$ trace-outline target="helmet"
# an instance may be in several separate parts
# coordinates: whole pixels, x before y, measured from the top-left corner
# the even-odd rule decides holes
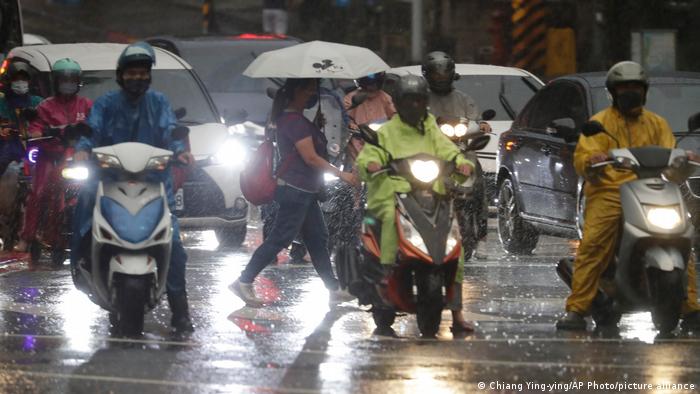
[[[427,55],[422,65],[422,71],[423,75],[427,80],[431,90],[432,91],[439,94],[446,94],[451,91],[453,82],[456,78],[455,66],[455,62],[453,58],[444,52],[436,51],[428,54]],[[438,76],[441,78],[434,78]]]
[[[428,98],[429,91],[428,82],[421,76],[409,74],[400,78],[396,84],[394,92],[394,101],[399,102],[405,95],[419,95]]]
[[[151,45],[145,42],[137,42],[126,47],[118,58],[117,67],[117,74],[120,75],[127,66],[143,66],[150,70],[155,63],[156,59],[155,51]]]
[[[20,60],[13,60],[7,67],[4,77],[6,81],[11,81],[17,75],[21,73],[26,74],[28,78],[31,78],[32,74],[31,66],[24,61]]]
[[[385,72],[381,72],[377,73],[370,74],[357,80],[356,81],[357,86],[364,89],[371,85],[376,85],[378,89],[381,89],[383,86],[385,78]]]
[[[606,81],[606,87],[611,94],[615,94],[613,88],[617,83],[632,82],[638,82],[644,85],[645,89],[648,89],[649,83],[648,77],[645,71],[641,65],[632,61],[622,61],[611,67],[607,74]]]
[[[52,68],[52,72],[54,79],[58,78],[59,76],[80,77],[82,73],[80,65],[75,61],[69,58],[65,58],[59,60],[54,63]]]

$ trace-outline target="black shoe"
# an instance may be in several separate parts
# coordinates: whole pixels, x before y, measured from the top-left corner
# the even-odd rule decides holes
[[[183,292],[182,294],[172,296],[168,293],[168,302],[172,313],[171,324],[177,334],[191,333],[195,330],[190,319],[187,296],[187,292]]]
[[[587,324],[583,316],[576,312],[568,311],[565,315],[556,322],[556,328],[559,330],[586,330]]]
[[[681,324],[681,329],[686,330],[700,330],[700,311],[693,311],[683,316]]]

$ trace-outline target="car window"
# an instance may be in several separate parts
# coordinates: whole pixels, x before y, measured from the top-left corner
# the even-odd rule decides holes
[[[271,80],[263,78],[249,78],[242,74],[249,64],[260,54],[267,51],[283,48],[298,43],[294,41],[276,40],[253,40],[249,41],[242,41],[218,43],[191,43],[181,48],[182,57],[193,67],[211,93],[232,93],[265,92],[267,88],[276,86]]]
[[[665,118],[674,132],[687,131],[687,121],[690,116],[700,111],[700,79],[697,84],[652,84],[649,89],[646,106],[651,111]],[[611,105],[606,89],[602,87],[592,89],[592,93],[593,102],[596,112],[600,111]]]
[[[186,123],[214,123],[221,122],[207,100],[204,92],[188,70],[152,70],[152,88],[166,95],[170,102],[173,110],[184,107],[187,112],[186,116],[180,120]],[[80,94],[93,100],[110,91],[119,89],[115,79],[115,71],[85,71],[82,78],[83,84]]]
[[[538,132],[545,132],[548,126],[550,126],[553,120],[565,118],[572,118],[578,128],[586,121],[587,113],[584,94],[582,89],[578,84],[566,81],[560,81],[547,86],[533,99],[532,105],[528,106],[526,117],[519,118],[519,126]]]
[[[484,111],[488,109],[492,109],[496,111],[496,117],[492,120],[501,121],[512,121],[523,108],[528,101],[533,97],[541,85],[541,83],[532,77],[512,76],[494,75],[463,75],[455,83],[455,88],[471,96],[475,101],[480,111]]]

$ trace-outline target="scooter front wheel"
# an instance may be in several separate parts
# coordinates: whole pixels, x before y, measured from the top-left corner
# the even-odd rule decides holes
[[[115,329],[120,334],[129,337],[134,337],[139,336],[143,333],[145,309],[148,295],[148,286],[149,282],[146,277],[138,276],[131,276],[123,275],[115,285],[117,286],[116,303],[117,308]]]
[[[375,306],[372,309],[373,319],[377,328],[381,330],[386,330],[391,328],[395,321],[396,313],[393,309],[387,308],[382,308]]]
[[[442,292],[444,281],[444,276],[442,272],[435,270],[426,270],[423,272],[416,272],[416,276],[418,294],[417,305],[417,320],[419,330],[423,338],[434,338],[439,330],[442,312],[445,304],[444,298]]]
[[[680,318],[682,305],[685,295],[683,284],[683,279],[684,271],[677,269],[670,271],[664,271],[651,268],[648,272],[649,284],[651,296],[652,310],[652,319],[655,326],[661,334],[667,334],[674,330],[678,324]]]

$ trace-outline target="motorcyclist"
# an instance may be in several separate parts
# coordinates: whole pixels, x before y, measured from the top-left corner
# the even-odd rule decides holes
[[[367,183],[367,208],[374,217],[381,221],[380,261],[388,273],[395,262],[398,248],[398,237],[395,225],[395,206],[394,195],[398,192],[410,192],[411,185],[404,179],[382,173],[372,178],[372,174],[379,171],[393,159],[405,158],[420,153],[427,153],[448,161],[455,161],[460,172],[468,176],[474,171],[474,163],[464,157],[456,146],[439,130],[434,116],[428,113],[427,107],[428,97],[428,84],[422,76],[408,75],[401,78],[397,83],[394,99],[398,114],[380,128],[378,134],[380,148],[373,145],[366,145],[357,159],[357,166],[362,177]],[[461,311],[453,311],[453,332],[473,331],[472,327],[464,321]],[[444,185],[436,182],[434,191],[445,194]],[[457,276],[457,282],[461,285],[463,273],[461,268]]]
[[[92,100],[78,95],[81,81],[81,68],[77,62],[66,57],[55,62],[52,68],[52,74],[55,96],[45,99],[37,108],[37,118],[29,124],[29,131],[32,136],[40,136],[54,128],[59,129],[63,132],[63,128],[85,121],[92,105]],[[55,187],[61,180],[56,177],[55,166],[56,160],[61,158],[65,149],[61,141],[49,140],[42,143],[32,182],[32,189],[27,200],[24,224],[17,250],[26,251],[30,242],[34,240],[41,214],[45,209]]]
[[[151,70],[156,60],[154,49],[146,42],[137,42],[126,47],[118,59],[116,74],[116,79],[121,89],[107,93],[96,100],[87,121],[92,130],[92,138],[81,138],[76,147],[75,160],[87,160],[91,148],[126,142],[139,142],[174,151],[177,161],[187,164],[193,163],[193,156],[186,151],[184,142],[173,139],[171,134],[176,125],[176,119],[168,100],[162,93],[149,89],[152,77]],[[168,301],[172,314],[171,323],[177,333],[187,333],[194,330],[190,318],[186,291],[185,268],[187,257],[180,236],[177,218],[173,214],[172,218],[173,234],[170,268],[167,279],[167,289]],[[75,224],[71,252],[71,264],[78,264],[82,246],[89,237],[89,232],[92,219],[92,212],[95,202],[96,182],[82,188],[76,211]],[[174,210],[175,201],[172,186],[171,172],[167,171],[163,174],[170,210]]]
[[[612,98],[612,105],[591,118],[602,124],[607,134],[602,133],[591,137],[581,136],[575,149],[574,162],[576,172],[586,179],[585,193],[586,201],[583,236],[575,258],[571,292],[566,302],[566,314],[556,322],[556,328],[567,330],[584,330],[586,326],[585,316],[588,312],[599,287],[599,280],[615,253],[615,247],[619,234],[619,222],[622,211],[619,190],[620,186],[635,179],[633,172],[619,171],[609,166],[601,170],[591,170],[590,165],[607,160],[609,149],[656,145],[667,148],[675,148],[676,141],[666,120],[660,116],[644,108],[649,85],[648,78],[643,68],[635,62],[624,61],[614,65],[607,73],[606,87]],[[700,328],[700,306],[697,301],[695,263],[688,264],[688,283],[687,296],[682,309],[683,320],[681,326],[685,328]],[[697,155],[688,151],[689,157],[697,160]]]
[[[15,60],[9,64],[3,78],[2,98],[0,96],[0,176],[4,173],[7,167],[12,161],[20,161],[26,151],[19,130],[28,130],[28,119],[23,110],[30,108],[36,108],[42,100],[41,97],[30,95],[30,85],[32,74],[31,67],[25,61]]]
[[[385,77],[385,73],[374,73],[356,80],[357,89],[344,96],[344,106],[351,118],[351,128],[356,124],[363,124],[382,119],[389,120],[396,112],[391,96],[382,90]],[[366,99],[360,104],[353,108],[352,98],[359,93],[366,94]]]
[[[422,72],[430,85],[429,104],[430,112],[434,114],[440,124],[447,118],[466,118],[477,122],[481,116],[476,102],[467,94],[455,88],[454,83],[459,77],[455,69],[455,62],[453,58],[444,52],[437,51],[427,54],[422,65]],[[474,257],[480,259],[486,258],[486,244],[488,213],[488,202],[485,191],[484,179],[475,152],[468,152],[467,157],[477,164],[477,174],[478,178],[475,184],[475,200],[479,202],[476,207],[479,220],[478,241]],[[463,230],[466,224],[464,220],[475,207],[463,200],[456,200],[456,207],[459,213],[460,226]],[[487,133],[491,132],[491,126],[482,120],[479,124],[482,132]]]

